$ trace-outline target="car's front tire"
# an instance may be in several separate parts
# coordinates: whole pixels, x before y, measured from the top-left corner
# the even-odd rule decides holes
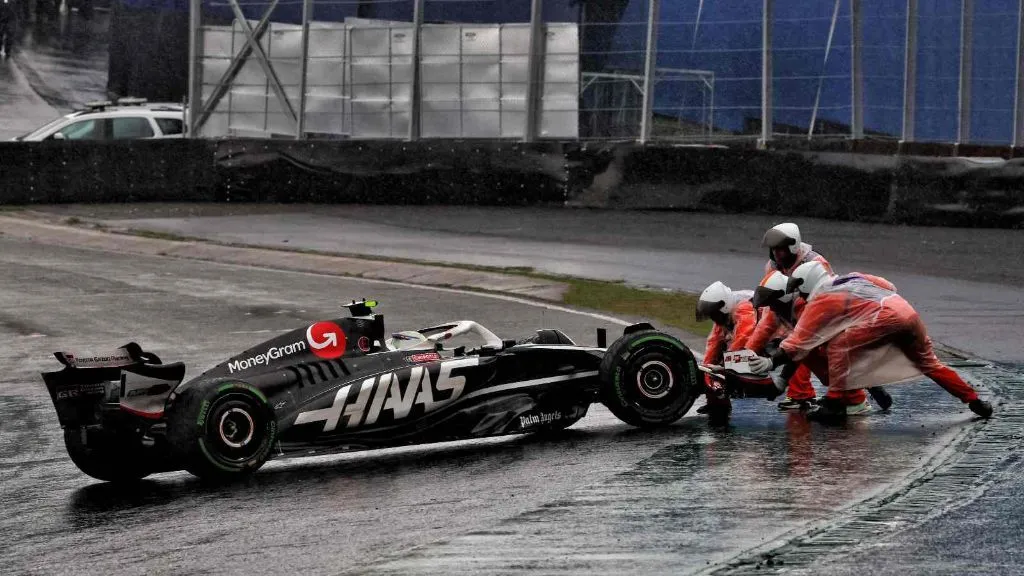
[[[237,380],[216,380],[203,383],[183,391],[170,408],[168,418],[168,441],[175,456],[184,468],[200,478],[223,480],[247,476],[261,467],[269,457],[277,436],[277,423],[273,412],[262,393],[248,384]]]
[[[675,422],[689,411],[701,391],[699,373],[694,356],[687,346],[673,336],[654,330],[641,330],[626,334],[613,343],[607,350],[600,365],[601,401],[622,421],[637,427],[649,427],[664,426]]]

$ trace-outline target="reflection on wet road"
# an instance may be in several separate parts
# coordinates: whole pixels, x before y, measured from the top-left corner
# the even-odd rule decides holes
[[[810,427],[802,416],[782,414],[765,401],[737,401],[731,428],[713,430],[702,417],[691,415],[664,431],[631,430],[599,406],[559,438],[514,437],[273,462],[244,485],[210,487],[184,473],[159,474],[135,489],[117,489],[83,477],[65,456],[56,420],[37,373],[55,366],[50,351],[67,348],[116,346],[130,337],[167,359],[182,359],[197,370],[274,332],[338,313],[338,302],[352,296],[378,296],[391,330],[457,317],[472,317],[502,334],[517,336],[542,326],[557,326],[586,343],[597,327],[619,330],[591,318],[473,296],[461,297],[344,279],[168,259],[143,260],[129,256],[48,247],[0,239],[0,311],[0,335],[7,344],[0,352],[0,520],[0,565],[12,573],[34,572],[319,573],[424,573],[541,571],[675,573],[697,569],[841,508],[880,489],[907,472],[971,419],[958,403],[935,386],[926,383],[893,388],[897,408],[890,414],[875,413],[841,428]]]

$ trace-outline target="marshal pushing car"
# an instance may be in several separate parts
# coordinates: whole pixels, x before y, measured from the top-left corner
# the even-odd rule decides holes
[[[386,336],[383,315],[373,313],[374,301],[348,304],[350,316],[301,327],[258,345],[183,383],[186,367],[181,362],[166,364],[133,342],[102,356],[55,352],[64,369],[43,374],[72,460],[86,474],[105,481],[133,481],[157,472],[184,469],[200,477],[224,479],[252,473],[271,457],[375,448],[520,433],[549,432],[567,427],[583,417],[592,403],[601,402],[625,423],[640,427],[668,425],[685,415],[703,389],[703,376],[690,350],[679,340],[644,323],[631,326],[607,349],[600,330],[597,347],[577,345],[559,330],[545,329],[519,340],[504,340],[474,321],[460,321]],[[453,346],[460,341],[471,341],[475,347]]]

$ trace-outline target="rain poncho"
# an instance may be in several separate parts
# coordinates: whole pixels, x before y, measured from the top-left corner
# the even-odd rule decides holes
[[[792,360],[800,361],[817,348],[825,345],[828,364],[829,395],[833,396],[842,391],[906,382],[926,375],[966,403],[978,397],[973,389],[939,361],[919,315],[907,301],[897,294],[894,285],[882,278],[865,274],[854,273],[838,277],[816,289],[809,297],[793,331],[780,346]]]
[[[792,312],[788,315],[783,315],[778,313],[770,307],[764,310],[753,333],[746,343],[747,348],[761,354],[770,340],[786,338],[806,304],[802,298],[794,296],[795,300],[792,304]],[[787,397],[793,400],[808,400],[816,397],[816,392],[811,382],[811,370],[807,365],[802,363],[788,382]]]
[[[707,339],[705,353],[703,361],[704,365],[721,365],[725,352],[745,349],[748,340],[754,330],[757,320],[757,314],[750,300],[754,294],[751,290],[732,291],[733,300],[729,317],[730,325],[722,325],[715,323]],[[708,375],[704,375],[707,388],[707,400],[709,404],[728,404],[729,400],[725,396],[721,385]]]
[[[707,339],[704,360],[704,365],[721,364],[723,354],[727,351],[735,351],[747,348],[747,342],[754,331],[757,321],[756,311],[750,301],[754,292],[747,290],[731,292],[733,300],[730,315],[730,324],[726,326],[715,323]]]

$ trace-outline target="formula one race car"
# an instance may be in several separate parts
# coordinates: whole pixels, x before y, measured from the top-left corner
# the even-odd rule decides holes
[[[520,433],[548,432],[568,427],[586,414],[590,404],[601,401],[623,422],[640,427],[667,425],[683,417],[703,390],[703,378],[690,350],[677,339],[646,324],[631,325],[610,347],[604,348],[604,331],[598,330],[598,347],[579,346],[558,330],[541,330],[522,340],[503,340],[474,321],[461,321],[385,336],[383,316],[372,312],[375,301],[348,304],[351,316],[302,327],[257,345],[184,383],[185,364],[165,364],[133,342],[109,354],[87,356],[55,352],[64,369],[42,374],[61,424],[70,458],[85,474],[107,481],[133,481],[155,472],[185,469],[200,477],[224,479],[252,473],[271,457],[386,447]],[[481,341],[474,349],[450,346],[469,336]]]

